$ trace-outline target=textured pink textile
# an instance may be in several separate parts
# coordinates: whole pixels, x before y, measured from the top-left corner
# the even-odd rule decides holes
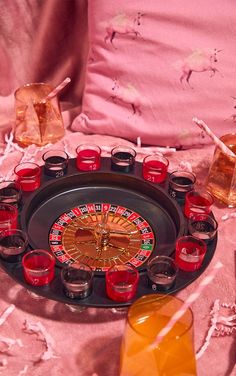
[[[236,71],[235,67],[236,45],[234,35],[236,16],[236,5],[234,1],[195,0],[191,1],[185,0],[168,1],[144,0],[108,0],[90,1],[88,10],[90,50],[87,63],[86,85],[84,94],[82,112],[73,122],[71,129],[89,133],[107,134],[135,141],[137,136],[141,136],[143,143],[155,145],[186,146],[211,142],[192,122],[193,115],[204,119],[217,135],[222,135],[227,130],[235,130],[234,105]]]
[[[0,352],[0,363],[6,358],[7,366],[0,368],[2,376],[12,376],[21,375],[19,371],[26,370],[26,375],[31,374],[40,376],[46,373],[55,376],[67,374],[81,376],[119,376],[119,357],[120,345],[125,323],[126,313],[114,313],[107,309],[98,309],[92,308],[80,313],[70,312],[66,306],[61,303],[44,299],[38,301],[29,296],[26,290],[10,278],[5,272],[0,270],[0,315],[10,304],[14,304],[16,308],[1,327],[0,334],[13,340],[20,339],[24,347],[20,347],[17,343],[13,345],[9,355]],[[219,223],[219,238],[217,248],[211,264],[201,277],[207,275],[209,268],[219,259],[225,266],[217,275],[213,283],[206,289],[198,300],[192,306],[194,315],[195,345],[196,352],[203,344],[210,322],[210,312],[215,301],[219,299],[220,303],[226,303],[232,306],[235,302],[235,249],[236,239],[235,232],[236,210],[215,205],[213,211]],[[208,348],[197,362],[198,376],[233,376],[235,371],[235,335],[212,337]],[[168,155],[170,162],[170,171],[180,168],[191,167],[197,176],[198,182],[204,184],[210,162],[212,158],[214,147],[174,152]],[[95,135],[87,136],[78,132],[73,134],[67,131],[66,137],[52,148],[65,148],[71,157],[75,156],[75,148],[80,143],[96,143],[101,146],[103,150],[109,150],[112,146],[123,143],[134,146],[130,142],[112,137]],[[19,151],[12,151],[5,160],[1,159],[0,172],[5,176],[11,173],[12,167],[24,157],[41,163],[41,155],[47,148],[40,150],[32,146],[25,150],[24,154]],[[54,342],[52,347],[54,355],[59,357],[39,362],[37,361],[46,349],[45,343],[38,339],[38,334],[27,334],[24,330],[24,320],[32,324],[41,323]],[[184,299],[195,289],[199,282],[199,279],[180,292],[178,296]],[[229,316],[230,312],[221,308],[222,315]],[[221,219],[225,214],[229,216],[227,220]],[[143,156],[139,152],[138,160],[142,160]],[[103,152],[104,157],[110,154]]]

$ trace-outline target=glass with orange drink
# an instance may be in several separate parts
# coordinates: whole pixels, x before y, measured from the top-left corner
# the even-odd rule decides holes
[[[189,308],[180,319],[175,323],[173,327],[159,343],[155,346],[155,341],[159,333],[167,324],[176,311],[180,309],[183,304],[181,300],[169,295],[164,295],[152,294],[154,295],[143,296],[132,304],[129,309],[125,331],[122,342],[121,353],[120,376],[157,376],[161,375],[170,376],[192,376],[197,374],[193,341],[193,316],[192,312]]]

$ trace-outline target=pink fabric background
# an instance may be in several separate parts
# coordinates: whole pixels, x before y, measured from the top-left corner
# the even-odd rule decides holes
[[[235,132],[234,111],[234,100],[236,71],[234,61],[236,50],[235,36],[236,8],[235,2],[229,1],[182,0],[167,2],[158,2],[154,0],[121,0],[99,1],[88,1],[89,31],[90,48],[87,64],[86,84],[83,99],[82,113],[73,121],[72,129],[88,133],[106,134],[126,138],[134,142],[139,135],[145,144],[187,147],[196,144],[209,143],[209,139],[192,123],[192,116],[202,117],[219,136],[227,129]],[[188,83],[187,79],[189,71],[193,71]]]
[[[108,156],[112,147],[121,144],[137,146],[131,142],[112,135],[87,135],[80,132],[71,133],[70,128],[73,111],[81,102],[87,45],[86,40],[86,1],[80,0],[61,1],[59,6],[56,0],[9,1],[2,0],[0,12],[1,35],[0,42],[1,69],[0,94],[0,179],[11,177],[13,167],[22,160],[32,160],[42,164],[41,156],[48,148],[65,149],[71,157],[75,156],[76,145],[88,142],[96,143],[101,146],[104,156]],[[9,352],[5,352],[6,348],[0,343],[0,374],[4,376],[30,375],[41,376],[46,374],[54,376],[68,374],[82,376],[115,376],[119,374],[119,357],[120,345],[125,323],[126,313],[114,313],[108,309],[98,309],[92,308],[80,313],[71,313],[64,304],[44,299],[35,301],[27,292],[0,268],[0,317],[10,304],[15,304],[15,309],[5,322],[0,325],[0,335],[14,340],[21,339],[23,347],[15,344]],[[18,86],[31,81],[46,81],[55,85],[66,76],[71,76],[72,82],[60,96],[64,110],[63,114],[67,130],[64,139],[52,146],[48,146],[42,150],[32,146],[21,151],[7,145],[4,136],[10,137],[10,130],[14,122],[13,93]],[[219,299],[220,303],[235,304],[235,209],[227,209],[215,203],[213,211],[219,223],[219,238],[217,248],[212,262],[201,278],[205,276],[216,261],[220,260],[224,266],[212,283],[192,307],[194,313],[195,347],[196,351],[203,345],[210,322],[210,312],[215,301]],[[235,335],[211,337],[210,345],[197,363],[199,376],[233,376],[235,372]],[[203,186],[213,154],[214,146],[175,152],[167,154],[170,161],[170,171],[180,168],[192,168],[197,175],[198,180]],[[58,357],[39,362],[40,355],[46,350],[45,343],[35,334],[25,333],[23,329],[25,320],[31,323],[41,323],[53,341],[53,354]],[[224,13],[225,6],[234,5],[233,2],[209,2],[212,6],[208,13],[213,19],[217,10],[222,12],[222,31],[227,23]],[[231,116],[231,98],[227,96],[228,103],[222,107],[220,101],[210,104],[209,119],[213,119],[214,109],[222,109],[221,118]],[[193,291],[200,281],[199,279],[178,294],[183,300]],[[142,161],[144,155],[154,151],[138,147],[137,161]],[[195,89],[200,92],[201,85],[196,76],[192,76]],[[178,9],[173,8],[171,13],[166,14],[164,20],[170,20]],[[210,79],[207,72],[202,78],[212,85],[216,77]],[[233,313],[221,307],[221,314],[226,317]],[[231,56],[231,50],[225,49],[226,56]],[[221,218],[226,214],[230,215],[226,221]],[[93,1],[96,7],[103,2]],[[225,133],[226,127],[221,127],[221,133]],[[215,99],[216,91],[210,90]],[[114,40],[120,45],[123,40]],[[141,134],[135,132],[134,139]],[[191,114],[201,116],[202,112]],[[234,123],[224,122],[227,126]],[[132,3],[127,1],[127,7]],[[220,75],[218,80],[224,80]],[[186,92],[189,96],[189,87]],[[215,124],[212,120],[210,125]]]

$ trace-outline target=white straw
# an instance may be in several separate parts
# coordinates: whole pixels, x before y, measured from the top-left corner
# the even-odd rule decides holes
[[[189,295],[189,296],[178,311],[173,315],[165,327],[160,331],[155,340],[152,344],[151,347],[152,349],[156,347],[169,332],[173,327],[178,320],[183,316],[191,304],[199,297],[202,292],[202,290],[212,282],[218,270],[223,267],[223,265],[219,260],[215,265],[211,271],[211,273],[204,278],[200,283],[197,288],[196,291]]]
[[[232,157],[236,157],[236,154],[235,154],[212,132],[205,122],[194,117],[192,120],[194,122],[204,131],[208,134],[208,135],[221,150],[223,153],[227,155]]]
[[[48,100],[49,100],[56,96],[67,84],[71,82],[71,79],[68,77],[66,78],[56,87],[46,96],[45,101]]]

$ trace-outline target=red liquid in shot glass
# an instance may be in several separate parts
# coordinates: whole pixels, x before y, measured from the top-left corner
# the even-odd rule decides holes
[[[202,242],[198,244],[197,242],[193,242],[186,240],[187,241],[182,241],[181,244],[177,245],[176,248],[175,260],[179,268],[185,271],[194,271],[198,270],[201,266],[206,252],[206,244]]]
[[[211,211],[212,202],[206,198],[205,197],[197,196],[191,196],[191,200],[190,201],[187,197],[185,204],[184,213],[187,218],[189,218],[194,215],[197,214],[209,214]]]
[[[0,204],[0,231],[5,231],[12,229],[17,229],[18,225],[18,211],[16,207],[8,204]]]
[[[109,298],[115,301],[120,302],[125,302],[131,300],[134,296],[136,292],[137,289],[138,277],[137,275],[124,270],[122,270],[116,271],[118,270],[111,272],[108,274],[106,274],[106,291]]]
[[[40,186],[40,174],[37,168],[33,169],[29,168],[23,168],[17,172],[18,180],[18,181],[20,184],[22,190],[25,191],[33,191],[39,188]]]
[[[99,153],[95,150],[85,149],[80,151],[79,151],[77,155],[76,165],[79,170],[86,171],[98,170],[100,167],[100,153]]]
[[[162,162],[161,161],[152,160],[145,162],[143,165],[143,177],[144,179],[153,183],[160,183],[166,180],[168,166]]]
[[[50,283],[54,277],[55,272],[54,268],[55,262],[56,261],[48,256],[49,255],[39,254],[32,255],[29,257],[27,257],[27,253],[22,260],[23,264],[23,271],[25,280],[30,284],[34,286],[42,286]]]

